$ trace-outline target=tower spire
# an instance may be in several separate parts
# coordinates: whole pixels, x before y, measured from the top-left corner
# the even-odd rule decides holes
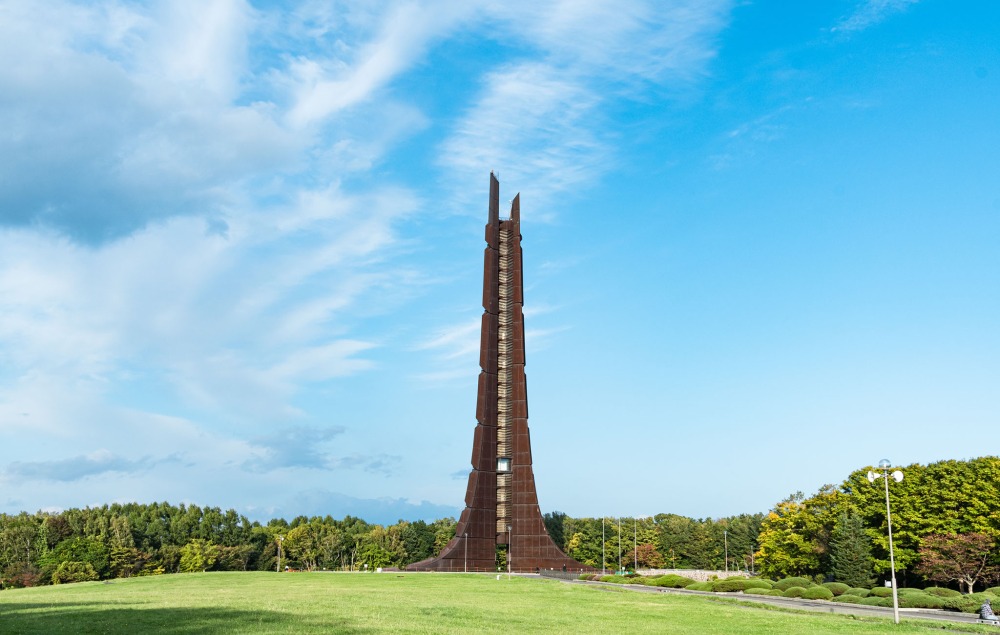
[[[512,200],[510,218],[502,221],[499,215],[499,182],[491,171],[488,219],[485,229],[483,308],[477,406],[470,472],[465,499],[466,505],[457,525],[455,536],[438,556],[410,565],[408,569],[453,571],[472,570],[494,570],[497,545],[507,546],[511,570],[531,573],[543,568],[579,570],[586,568],[563,553],[548,535],[538,503],[533,473],[528,423],[523,312],[523,281],[519,195]]]

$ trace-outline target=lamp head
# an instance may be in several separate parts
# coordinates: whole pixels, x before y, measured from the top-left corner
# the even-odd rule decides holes
[[[890,461],[887,459],[883,459],[879,461],[878,466],[881,469],[888,469],[892,465]]]

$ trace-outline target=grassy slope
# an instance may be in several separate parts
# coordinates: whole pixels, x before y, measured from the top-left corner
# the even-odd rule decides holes
[[[493,576],[432,574],[230,573],[174,575],[5,591],[0,593],[0,632],[7,633],[272,633],[509,633],[513,632],[608,633],[836,633],[926,633],[935,625],[910,622],[894,629],[888,620],[861,620],[836,615],[793,613],[742,606],[697,596],[652,595],[616,589],[604,589],[529,578],[497,579]]]

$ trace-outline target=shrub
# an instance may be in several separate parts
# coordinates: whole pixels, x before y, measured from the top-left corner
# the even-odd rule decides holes
[[[769,596],[783,596],[783,592],[779,590],[775,589],[767,588],[748,588],[744,593],[748,595]]]
[[[835,597],[841,595],[851,587],[845,583],[837,582],[828,582],[821,585],[828,589],[832,592]]]
[[[870,597],[861,598],[855,603],[868,606],[892,607],[893,603],[891,598],[874,596],[868,596]]]
[[[716,592],[733,592],[744,591],[747,587],[748,579],[737,577],[719,580],[712,582],[712,590]]]
[[[993,602],[997,601],[999,597],[987,592],[979,592],[945,599],[944,608],[948,610],[958,611],[968,613],[978,613],[979,608],[987,599]]]
[[[818,600],[831,600],[834,596],[833,592],[830,589],[823,586],[814,586],[805,589],[802,595],[803,599]]]
[[[658,587],[677,588],[685,588],[690,585],[696,583],[693,579],[675,574],[667,574],[655,579],[651,584]]]
[[[862,598],[855,595],[843,594],[842,595],[833,597],[831,601],[836,602],[860,604]]]
[[[871,590],[866,588],[850,588],[841,595],[848,595],[860,598],[868,597],[871,593]]]
[[[962,594],[958,591],[953,589],[938,587],[930,587],[923,590],[931,595],[943,598],[959,597]]]
[[[871,589],[870,595],[872,596],[884,598],[892,596],[892,589],[889,587],[875,587]]]
[[[793,586],[783,591],[783,596],[791,598],[801,598],[806,591],[806,587],[797,586]]]
[[[712,591],[712,582],[695,582],[684,587],[689,590],[700,591]]]
[[[626,577],[618,575],[605,575],[600,577],[599,581],[608,583],[623,584],[629,580]]]
[[[788,577],[774,583],[772,588],[778,589],[784,591],[792,587],[799,587],[806,588],[813,585],[812,581],[806,578],[800,577]]]
[[[990,593],[998,597],[1000,597],[1000,586],[996,587],[992,587],[985,589],[985,593]]]
[[[944,607],[946,599],[929,594],[922,591],[914,593],[908,593],[899,596],[899,606],[903,608],[915,608],[940,609]]]
[[[746,579],[744,590],[746,591],[752,589],[772,589],[773,585],[770,581],[759,579]]]

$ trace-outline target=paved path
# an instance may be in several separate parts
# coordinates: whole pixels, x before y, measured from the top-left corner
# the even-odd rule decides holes
[[[893,618],[893,609],[889,608],[834,602],[770,596],[748,595],[741,593],[718,593],[633,585],[626,585],[578,580],[566,581],[573,584],[596,585],[644,593],[660,593],[698,595],[719,598],[725,598],[741,602],[749,602],[777,606],[788,609],[870,617]],[[977,624],[978,615],[935,609],[904,609],[899,609],[901,619],[918,619],[933,620],[967,624]]]

